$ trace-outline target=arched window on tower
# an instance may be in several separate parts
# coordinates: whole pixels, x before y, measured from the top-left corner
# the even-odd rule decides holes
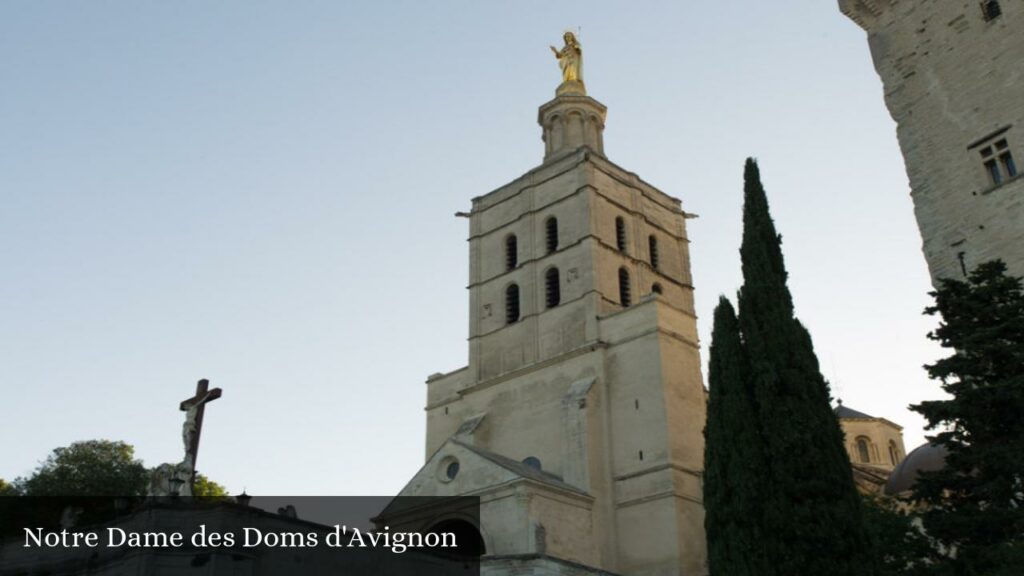
[[[869,463],[870,459],[869,440],[865,437],[861,436],[856,439],[856,445],[860,461],[864,463]]]
[[[659,294],[659,295],[663,294],[663,290],[662,286],[658,283],[654,283],[651,289],[652,293]]]
[[[506,269],[511,270],[515,269],[518,263],[518,254],[517,239],[514,234],[508,236],[505,241],[506,261]]]
[[[626,235],[625,222],[623,218],[620,216],[615,219],[616,237],[616,243],[618,251],[626,252]]]
[[[653,235],[649,235],[649,250],[650,264],[655,270],[659,270],[659,258],[657,238]]]
[[[548,218],[545,222],[546,247],[547,253],[551,253],[557,250],[559,242],[558,241],[558,221],[554,216]]]
[[[628,271],[625,267],[621,267],[618,272],[619,288],[620,304],[624,307],[628,307],[631,305],[630,276]]]
[[[559,305],[560,301],[560,277],[558,268],[549,268],[545,274],[545,299],[547,308],[552,308]]]
[[[505,292],[506,322],[510,324],[517,322],[520,318],[519,288],[517,284],[512,284],[507,287]]]
[[[898,464],[900,459],[898,447],[894,441],[890,440],[889,443],[888,448],[890,460],[892,465],[895,466]]]

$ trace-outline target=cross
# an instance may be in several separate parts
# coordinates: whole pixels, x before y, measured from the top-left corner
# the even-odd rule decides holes
[[[179,410],[187,412],[185,426],[183,432],[183,440],[185,444],[186,463],[190,466],[191,476],[194,482],[195,470],[195,464],[197,456],[204,413],[206,404],[221,397],[223,391],[219,388],[209,389],[209,380],[202,379],[197,382],[196,391],[194,396],[181,402]]]

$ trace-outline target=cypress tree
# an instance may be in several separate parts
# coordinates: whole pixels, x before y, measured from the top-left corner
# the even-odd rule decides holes
[[[722,296],[715,310],[709,361],[709,395],[707,421],[705,432],[705,479],[704,484],[705,526],[708,544],[708,563],[711,576],[764,576],[770,573],[764,563],[763,539],[760,528],[761,519],[760,502],[764,465],[753,392],[749,385],[747,363],[740,336],[738,321],[730,301]]]
[[[739,323],[750,366],[750,380],[756,400],[766,463],[764,471],[763,530],[768,561],[775,573],[788,576],[851,575],[863,576],[875,573],[850,464],[843,446],[843,435],[830,406],[829,386],[821,374],[809,333],[795,317],[781,249],[781,239],[775,230],[756,162],[748,158],[745,169],[743,231],[741,254],[744,283],[739,296]]]

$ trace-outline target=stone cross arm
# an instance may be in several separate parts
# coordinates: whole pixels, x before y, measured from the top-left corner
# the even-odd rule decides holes
[[[201,406],[222,396],[222,388],[209,389],[209,381],[205,379],[201,379],[197,384],[196,392],[194,396],[185,400],[180,403],[180,411],[186,411],[193,406]]]

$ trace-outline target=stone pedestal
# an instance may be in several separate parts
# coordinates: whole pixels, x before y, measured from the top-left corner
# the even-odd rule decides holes
[[[538,121],[543,130],[543,139],[545,143],[545,162],[566,152],[575,150],[585,145],[603,157],[603,133],[606,114],[606,106],[584,94],[581,82],[578,90],[570,83],[565,83],[557,93],[556,98],[542,105],[539,110]]]

